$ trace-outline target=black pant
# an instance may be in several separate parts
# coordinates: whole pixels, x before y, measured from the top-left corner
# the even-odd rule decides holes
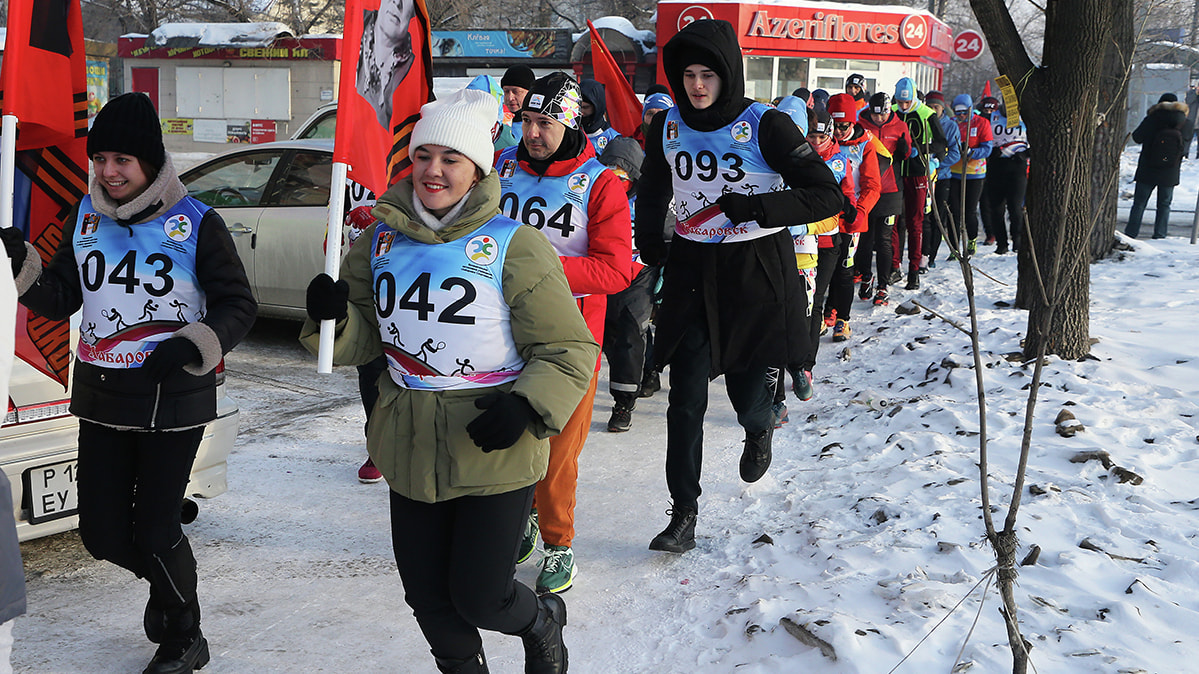
[[[979,226],[979,202],[985,181],[985,179],[967,179],[965,193],[965,213],[964,222],[967,242],[977,239]],[[950,178],[950,185],[949,204],[955,214],[960,214],[962,206],[961,178]],[[956,228],[949,230],[951,248],[957,251],[958,247],[955,242],[958,235]]]
[[[194,459],[204,431],[203,427],[178,431],[136,431],[118,430],[80,419],[79,425],[78,462],[79,533],[86,548],[95,558],[111,562],[149,580],[155,593],[171,608],[194,602],[196,593],[195,561],[181,527],[181,508]]]
[[[1023,234],[1023,209],[1027,186],[1027,173],[1025,163],[1019,160],[1007,159],[994,159],[989,162],[983,195],[989,195],[990,220],[992,228],[992,234],[996,237],[997,249],[1009,249],[1009,229],[1004,219],[1005,208],[1010,221],[1011,248],[1018,248]]]
[[[947,178],[937,180],[934,195],[934,205],[942,226],[946,232],[950,231],[955,221],[950,205],[950,182]],[[938,253],[943,236],[931,214],[925,218],[925,227],[923,243],[924,255],[928,256],[930,263],[934,262]]]
[[[653,289],[657,279],[657,269],[653,267],[643,267],[626,290],[608,296],[605,320],[603,352],[609,363],[610,392],[615,396],[619,393],[633,395],[638,394],[645,367],[648,329],[653,306]]]
[[[829,279],[828,296],[829,302],[836,313],[837,318],[846,321],[850,319],[852,305],[855,295],[853,260],[849,260],[849,254],[852,242],[852,234],[839,234],[834,237],[837,241],[837,259]],[[850,266],[845,266],[848,259]]]
[[[809,342],[808,349],[800,364],[800,369],[808,371],[812,370],[816,362],[819,346],[820,329],[823,324],[825,312],[824,307],[826,294],[829,288],[831,280],[836,272],[838,261],[842,259],[843,247],[841,243],[842,234],[833,235],[834,247],[820,248],[817,259],[817,267],[816,282],[812,302],[812,309],[809,325]]]
[[[711,359],[709,337],[701,315],[693,323],[685,328],[671,357],[669,379],[670,385],[667,419],[666,481],[675,508],[696,508],[701,491],[700,478],[702,464],[703,422],[708,402],[708,388]],[[747,433],[757,433],[772,427],[771,394],[766,384],[767,367],[724,373],[726,391],[737,414],[737,420]]]
[[[897,214],[901,212],[903,201],[901,192],[884,193],[872,210],[868,219],[868,230],[861,235],[854,262],[855,273],[861,276],[862,280],[869,280],[875,276],[872,267],[872,255],[876,258],[877,273],[876,286],[880,289],[886,289],[893,269],[893,229]]]
[[[539,611],[536,595],[530,588],[513,580],[518,550],[532,504],[535,485],[491,496],[468,496],[431,504],[412,500],[390,491],[390,502],[393,547],[406,598],[435,658],[469,659],[483,648],[479,628],[513,635],[531,626]]]
[[[364,426],[364,434],[369,426],[369,421],[374,407],[378,399],[378,380],[387,368],[386,356],[381,356],[364,365],[357,366],[358,382],[360,396],[366,416],[366,422]]]

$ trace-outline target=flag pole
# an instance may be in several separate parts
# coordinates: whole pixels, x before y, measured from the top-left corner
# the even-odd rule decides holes
[[[5,114],[0,122],[0,227],[5,229],[13,226],[13,222],[15,178],[15,155],[17,127],[17,116]]]
[[[344,201],[346,188],[347,164],[343,162],[333,162],[329,206],[325,250],[325,265],[324,272],[337,281],[339,274],[343,223],[344,217]],[[317,372],[321,374],[332,373],[335,320],[321,320],[319,339]]]

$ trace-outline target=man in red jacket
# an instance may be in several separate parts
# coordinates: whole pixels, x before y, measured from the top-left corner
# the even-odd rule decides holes
[[[862,111],[859,123],[883,145],[885,152],[877,153],[880,169],[881,193],[869,216],[869,226],[865,236],[860,239],[855,264],[856,272],[862,279],[858,295],[864,300],[870,297],[872,277],[877,284],[877,291],[873,299],[874,305],[886,305],[888,301],[888,287],[897,271],[893,253],[894,244],[893,233],[896,220],[903,212],[903,185],[901,177],[896,176],[893,163],[895,159],[909,155],[912,140],[908,126],[891,111],[889,95],[879,91],[871,97],[868,108]],[[872,252],[877,255],[877,276],[872,276],[871,261]]]
[[[559,254],[565,273],[583,316],[598,343],[602,344],[607,295],[624,290],[631,283],[631,218],[625,191],[618,178],[600,162],[580,125],[581,86],[572,78],[559,71],[535,81],[521,106],[522,138],[518,145],[499,151],[495,164],[501,183],[501,213],[542,230]],[[565,591],[571,587],[577,571],[571,546],[574,534],[574,512],[579,456],[591,425],[592,407],[597,388],[599,364],[598,358],[590,388],[561,434],[551,439],[549,464],[545,478],[537,484],[534,507],[517,561],[523,561],[532,555],[539,529],[546,552],[536,586],[538,593]]]

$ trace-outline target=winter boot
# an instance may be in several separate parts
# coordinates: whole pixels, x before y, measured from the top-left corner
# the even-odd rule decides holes
[[[873,299],[873,305],[878,306],[884,306],[888,305],[888,291],[884,288],[880,288],[876,293]]]
[[[538,512],[534,507],[531,511],[527,520],[526,527],[521,543],[518,554],[517,564],[523,563],[529,559],[535,549],[539,534]]]
[[[538,613],[532,624],[517,635],[523,640],[525,652],[525,674],[566,674],[568,665],[568,652],[563,640],[562,630],[567,625],[567,614],[564,599],[554,594],[538,596]]]
[[[621,392],[614,392],[613,395],[615,403],[609,420],[608,419],[607,428],[608,432],[615,433],[628,431],[631,427],[631,414],[635,407],[637,398],[636,394]]]
[[[143,674],[190,674],[195,670],[202,669],[210,660],[208,641],[203,637],[197,618],[199,612],[198,605],[164,610],[165,625],[162,642],[148,666],[143,670]]]
[[[753,483],[760,479],[768,469],[772,458],[771,445],[773,426],[763,431],[752,433],[746,432],[745,445],[740,461],[740,476],[746,483]]]
[[[908,275],[905,287],[906,290],[916,290],[920,288],[920,283],[918,271],[912,269]]]
[[[693,507],[676,507],[666,512],[672,517],[670,523],[664,530],[654,537],[649,545],[649,550],[683,553],[696,547],[694,533],[697,516],[697,509]]]
[[[565,592],[573,586],[573,580],[577,574],[577,566],[574,562],[573,552],[570,547],[550,545],[546,544],[542,569],[536,581],[536,592],[540,594]]]
[[[836,342],[846,341],[851,336],[852,332],[847,321],[838,319],[834,329],[832,340]]]
[[[648,398],[661,389],[661,380],[659,371],[648,369],[644,372],[638,397],[643,398]]]
[[[489,671],[483,650],[481,648],[478,653],[471,657],[464,659],[435,658],[438,671],[444,674],[489,674]]]

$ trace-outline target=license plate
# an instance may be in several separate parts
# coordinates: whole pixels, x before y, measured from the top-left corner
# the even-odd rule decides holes
[[[29,497],[30,515],[30,523],[35,524],[72,515],[77,512],[78,504],[77,477],[77,462],[73,460],[28,469],[24,474],[26,493]]]

